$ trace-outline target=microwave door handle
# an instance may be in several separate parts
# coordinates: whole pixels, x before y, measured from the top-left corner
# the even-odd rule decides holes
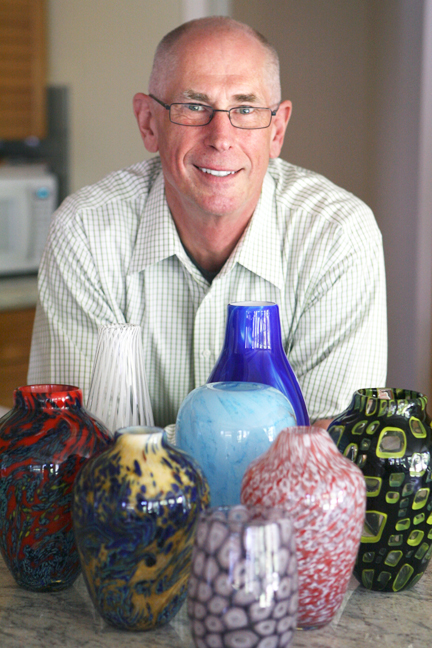
[[[28,220],[30,205],[26,195],[16,189],[8,193],[7,200],[9,204],[6,217],[8,222],[7,228],[9,232],[9,237],[10,249],[14,256],[18,256],[22,259],[26,259],[29,249],[30,238],[28,228]]]
[[[34,241],[36,240],[37,232],[36,230],[37,226],[36,219],[36,215],[33,208],[33,199],[34,198],[30,197],[29,202],[29,216],[26,230],[27,232],[27,239],[25,242],[26,257],[29,261],[33,258],[34,254]]]
[[[15,227],[20,227],[20,244],[21,256],[27,260],[29,258],[31,247],[31,240],[30,223],[32,219],[31,208],[31,203],[30,196],[26,195],[24,199],[19,201],[17,206],[18,210],[18,218],[15,219]]]

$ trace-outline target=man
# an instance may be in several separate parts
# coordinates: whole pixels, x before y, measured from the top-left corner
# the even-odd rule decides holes
[[[230,301],[265,300],[279,303],[284,348],[301,385],[311,419],[325,425],[347,405],[355,388],[385,385],[387,349],[384,270],[381,238],[371,211],[359,200],[316,174],[295,167],[278,159],[291,112],[291,102],[281,100],[277,54],[264,38],[246,25],[221,17],[189,22],[164,37],[156,53],[148,93],[134,96],[134,110],[145,148],[159,156],[111,175],[66,200],[55,216],[40,271],[38,304],[31,352],[29,383],[50,381],[74,383],[87,392],[99,324],[127,322],[142,325],[146,370],[156,425],[174,423],[180,404],[189,391],[205,382],[222,348],[227,305]]]

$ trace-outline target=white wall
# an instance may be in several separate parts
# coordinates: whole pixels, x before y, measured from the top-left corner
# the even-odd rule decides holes
[[[175,0],[48,0],[48,82],[53,85],[68,85],[71,95],[71,168],[70,187],[72,192],[84,185],[98,180],[109,172],[148,157],[141,140],[132,110],[132,96],[139,91],[146,91],[155,47],[163,35],[181,22],[182,1]]]

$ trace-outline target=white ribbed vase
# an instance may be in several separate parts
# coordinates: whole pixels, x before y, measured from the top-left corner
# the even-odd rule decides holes
[[[153,426],[154,422],[144,365],[144,357],[140,326],[129,324],[111,324],[100,327],[92,371],[89,393],[86,408],[106,425],[112,436],[118,428],[130,426]]]

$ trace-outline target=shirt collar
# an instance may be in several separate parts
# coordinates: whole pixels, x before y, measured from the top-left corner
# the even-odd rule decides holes
[[[128,274],[138,272],[176,254],[183,262],[187,257],[179,237],[165,197],[163,174],[161,170],[151,188],[145,204],[138,231],[136,243],[128,270]]]
[[[275,182],[268,171],[264,178],[262,190],[257,206],[249,224],[239,242],[218,276],[222,277],[230,272],[237,262],[252,272],[263,278],[282,290],[284,285],[281,251],[281,245],[278,237],[277,226],[275,192]],[[163,172],[160,171],[149,193],[138,230],[137,239],[127,274],[138,272],[175,254],[187,267],[191,264],[179,237],[165,197]]]
[[[221,272],[221,276],[231,270],[235,263],[239,263],[252,272],[273,284],[279,289],[283,291],[284,283],[281,244],[277,229],[276,189],[274,180],[268,171],[264,178],[261,194],[257,206],[249,224],[242,237]]]

